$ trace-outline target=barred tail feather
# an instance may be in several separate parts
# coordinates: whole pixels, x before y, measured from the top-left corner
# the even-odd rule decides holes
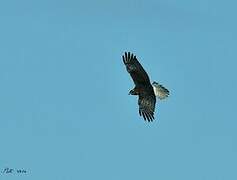
[[[157,97],[162,100],[163,99],[167,98],[169,95],[169,90],[165,88],[165,87],[158,83],[154,81],[152,84],[154,92]]]

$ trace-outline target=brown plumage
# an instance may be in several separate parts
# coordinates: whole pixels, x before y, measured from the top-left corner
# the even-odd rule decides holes
[[[144,120],[148,120],[149,122],[154,120],[154,114],[156,101],[156,97],[148,75],[139,62],[136,57],[136,56],[129,52],[125,52],[125,53],[122,57],[125,65],[128,72],[131,76],[134,82],[135,86],[135,88],[131,90],[129,94],[134,95],[138,95],[138,99],[139,111],[140,116],[143,116]]]

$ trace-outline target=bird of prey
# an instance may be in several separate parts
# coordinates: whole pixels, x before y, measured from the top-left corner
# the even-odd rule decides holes
[[[137,59],[136,56],[129,52],[125,52],[125,53],[122,57],[124,63],[128,72],[132,78],[135,85],[135,86],[131,91],[130,89],[129,95],[137,95],[138,97],[139,115],[143,117],[145,121],[148,120],[148,122],[153,121],[154,119],[155,106],[156,102],[156,97],[160,98],[158,99],[163,99],[169,96],[169,91],[165,87],[154,81],[151,85],[149,77],[148,75],[142,66]]]

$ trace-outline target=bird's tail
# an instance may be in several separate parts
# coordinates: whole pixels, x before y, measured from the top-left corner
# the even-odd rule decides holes
[[[154,92],[157,97],[162,100],[163,99],[167,98],[169,95],[169,90],[165,88],[165,87],[158,83],[154,81],[152,84]]]

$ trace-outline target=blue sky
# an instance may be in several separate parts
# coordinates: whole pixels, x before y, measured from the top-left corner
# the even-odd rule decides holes
[[[146,179],[153,180],[161,179],[168,180],[232,180],[237,179],[236,169],[237,161],[236,102],[237,98],[236,71],[236,47],[237,43],[236,2],[229,0],[225,1],[207,0],[192,1],[186,0],[165,0],[115,1],[103,0],[99,1],[51,0],[32,1],[28,0],[9,0],[0,2],[0,83],[0,139],[1,143],[0,166],[1,172],[5,167],[27,170],[27,174],[0,174],[0,179],[12,180],[31,179],[37,180],[48,179],[66,180],[75,179],[92,180],[96,179],[111,180],[142,180]],[[158,103],[156,110],[156,120],[152,123],[145,122],[138,116],[137,97],[128,96],[129,89],[133,88],[133,84],[122,63],[121,56],[126,50],[136,54],[152,80],[158,81],[170,90],[171,95],[168,99]]]

